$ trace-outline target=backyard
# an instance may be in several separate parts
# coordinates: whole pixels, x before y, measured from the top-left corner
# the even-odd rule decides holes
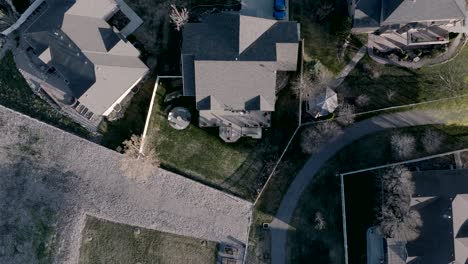
[[[358,112],[366,111],[427,101],[467,94],[468,90],[468,47],[465,47],[454,60],[443,64],[430,67],[424,67],[418,70],[398,67],[391,65],[384,65],[376,63],[367,55],[350,74],[337,92],[343,94],[346,99],[356,104]],[[368,98],[367,103],[359,103],[358,96],[365,96]]]
[[[0,105],[7,107],[36,119],[83,137],[90,138],[90,133],[84,128],[69,118],[60,113],[35,94],[33,92],[17,69],[12,54],[8,53],[0,62]]]
[[[176,264],[182,263],[193,264],[203,263],[205,264],[216,263],[217,247],[218,243],[151,230],[111,222],[92,217],[88,217],[82,235],[82,241],[80,249],[79,264],[118,263],[143,263]]]
[[[271,168],[296,126],[297,99],[290,94],[290,90],[285,90],[280,93],[277,103],[277,107],[272,120],[273,126],[270,130],[265,129],[261,141],[248,138],[242,138],[236,143],[229,144],[222,141],[219,137],[217,128],[202,129],[192,124],[186,130],[178,131],[169,126],[166,116],[166,112],[169,107],[182,105],[189,108],[192,113],[192,123],[198,123],[197,115],[193,99],[182,98],[168,104],[163,102],[165,95],[180,88],[174,81],[164,81],[159,84],[149,126],[147,142],[145,146],[146,150],[154,149],[164,167],[204,183],[224,190],[252,201],[266,179]],[[283,129],[274,129],[279,124],[283,125]]]

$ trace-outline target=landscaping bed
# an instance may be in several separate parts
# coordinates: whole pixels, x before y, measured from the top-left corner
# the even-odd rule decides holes
[[[88,217],[82,235],[79,263],[84,264],[111,263],[155,263],[168,264],[191,263],[196,264],[201,263],[212,264],[216,263],[217,247],[217,243],[189,237],[182,236],[115,223],[92,217]]]

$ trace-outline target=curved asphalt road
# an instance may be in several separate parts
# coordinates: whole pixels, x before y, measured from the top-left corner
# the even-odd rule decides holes
[[[437,111],[423,110],[416,110],[412,111],[395,113],[375,117],[356,123],[352,126],[346,129],[343,134],[331,140],[318,154],[311,156],[307,162],[291,184],[284,197],[277,212],[276,217],[271,224],[271,240],[272,264],[282,264],[286,263],[287,251],[287,236],[288,224],[291,220],[295,209],[304,191],[315,175],[325,162],[335,155],[341,149],[355,140],[367,135],[388,129],[421,125],[446,123],[445,119],[448,115],[441,115]]]

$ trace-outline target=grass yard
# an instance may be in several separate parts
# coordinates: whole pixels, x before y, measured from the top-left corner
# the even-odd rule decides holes
[[[125,264],[129,263],[160,264],[177,264],[181,263],[192,264],[216,264],[217,244],[213,242],[156,231],[111,222],[95,218],[88,217],[82,235],[79,264],[120,263]]]
[[[59,113],[46,102],[36,95],[33,92],[17,69],[12,54],[8,53],[0,62],[0,105],[7,107],[44,122],[83,137],[90,137],[90,133],[80,125],[76,123],[71,119]]]
[[[456,96],[468,93],[468,47],[465,47],[455,59],[445,64],[429,67],[425,67],[418,70],[403,68],[391,65],[384,65],[374,62],[370,57],[366,56],[349,75],[342,86],[337,90],[342,92],[348,100],[353,101],[360,95],[367,95],[369,98],[369,104],[358,106],[358,112],[365,111],[426,101]]]
[[[296,125],[297,100],[286,90],[280,94],[272,120],[273,126],[269,131],[264,130],[263,140],[256,140],[248,138],[242,138],[239,142],[231,144],[224,143],[218,136],[218,128],[202,129],[192,124],[186,130],[178,131],[169,126],[166,115],[167,104],[163,103],[165,94],[177,89],[168,81],[161,83],[158,89],[148,132],[148,141],[145,146],[147,150],[153,148],[157,153],[161,161],[162,166],[204,183],[227,191],[252,201],[266,179],[272,166],[278,157],[281,150],[286,144]],[[182,102],[176,102],[173,106],[181,105],[186,106],[191,106],[192,118],[192,123],[197,123],[198,120],[193,100],[181,98]],[[274,129],[281,124],[282,129]]]
[[[339,51],[343,44],[345,38],[348,34],[351,26],[351,22],[347,15],[346,1],[341,1],[325,0],[321,1],[309,0],[294,0],[290,2],[290,10],[292,19],[301,23],[301,37],[305,39],[305,45],[306,61],[318,60],[334,73],[339,73],[346,64],[350,60],[352,56],[362,45],[361,41],[356,37],[352,37],[350,45],[344,55],[344,58],[339,59]]]

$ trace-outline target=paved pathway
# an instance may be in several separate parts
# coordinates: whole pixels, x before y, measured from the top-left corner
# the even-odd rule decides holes
[[[445,118],[448,113],[441,115],[429,110],[415,110],[413,111],[389,114],[368,119],[357,123],[345,130],[343,134],[333,139],[318,153],[310,158],[291,184],[281,203],[274,220],[271,224],[272,240],[271,248],[272,256],[272,264],[281,264],[286,263],[287,247],[287,230],[295,209],[304,191],[312,180],[315,175],[322,166],[328,160],[344,147],[354,141],[367,135],[388,129],[402,127],[430,124],[446,123]]]
[[[337,77],[337,78],[330,83],[330,86],[334,87],[338,87],[355,67],[360,60],[364,57],[367,51],[367,47],[363,45],[354,56],[351,61],[347,64]]]

